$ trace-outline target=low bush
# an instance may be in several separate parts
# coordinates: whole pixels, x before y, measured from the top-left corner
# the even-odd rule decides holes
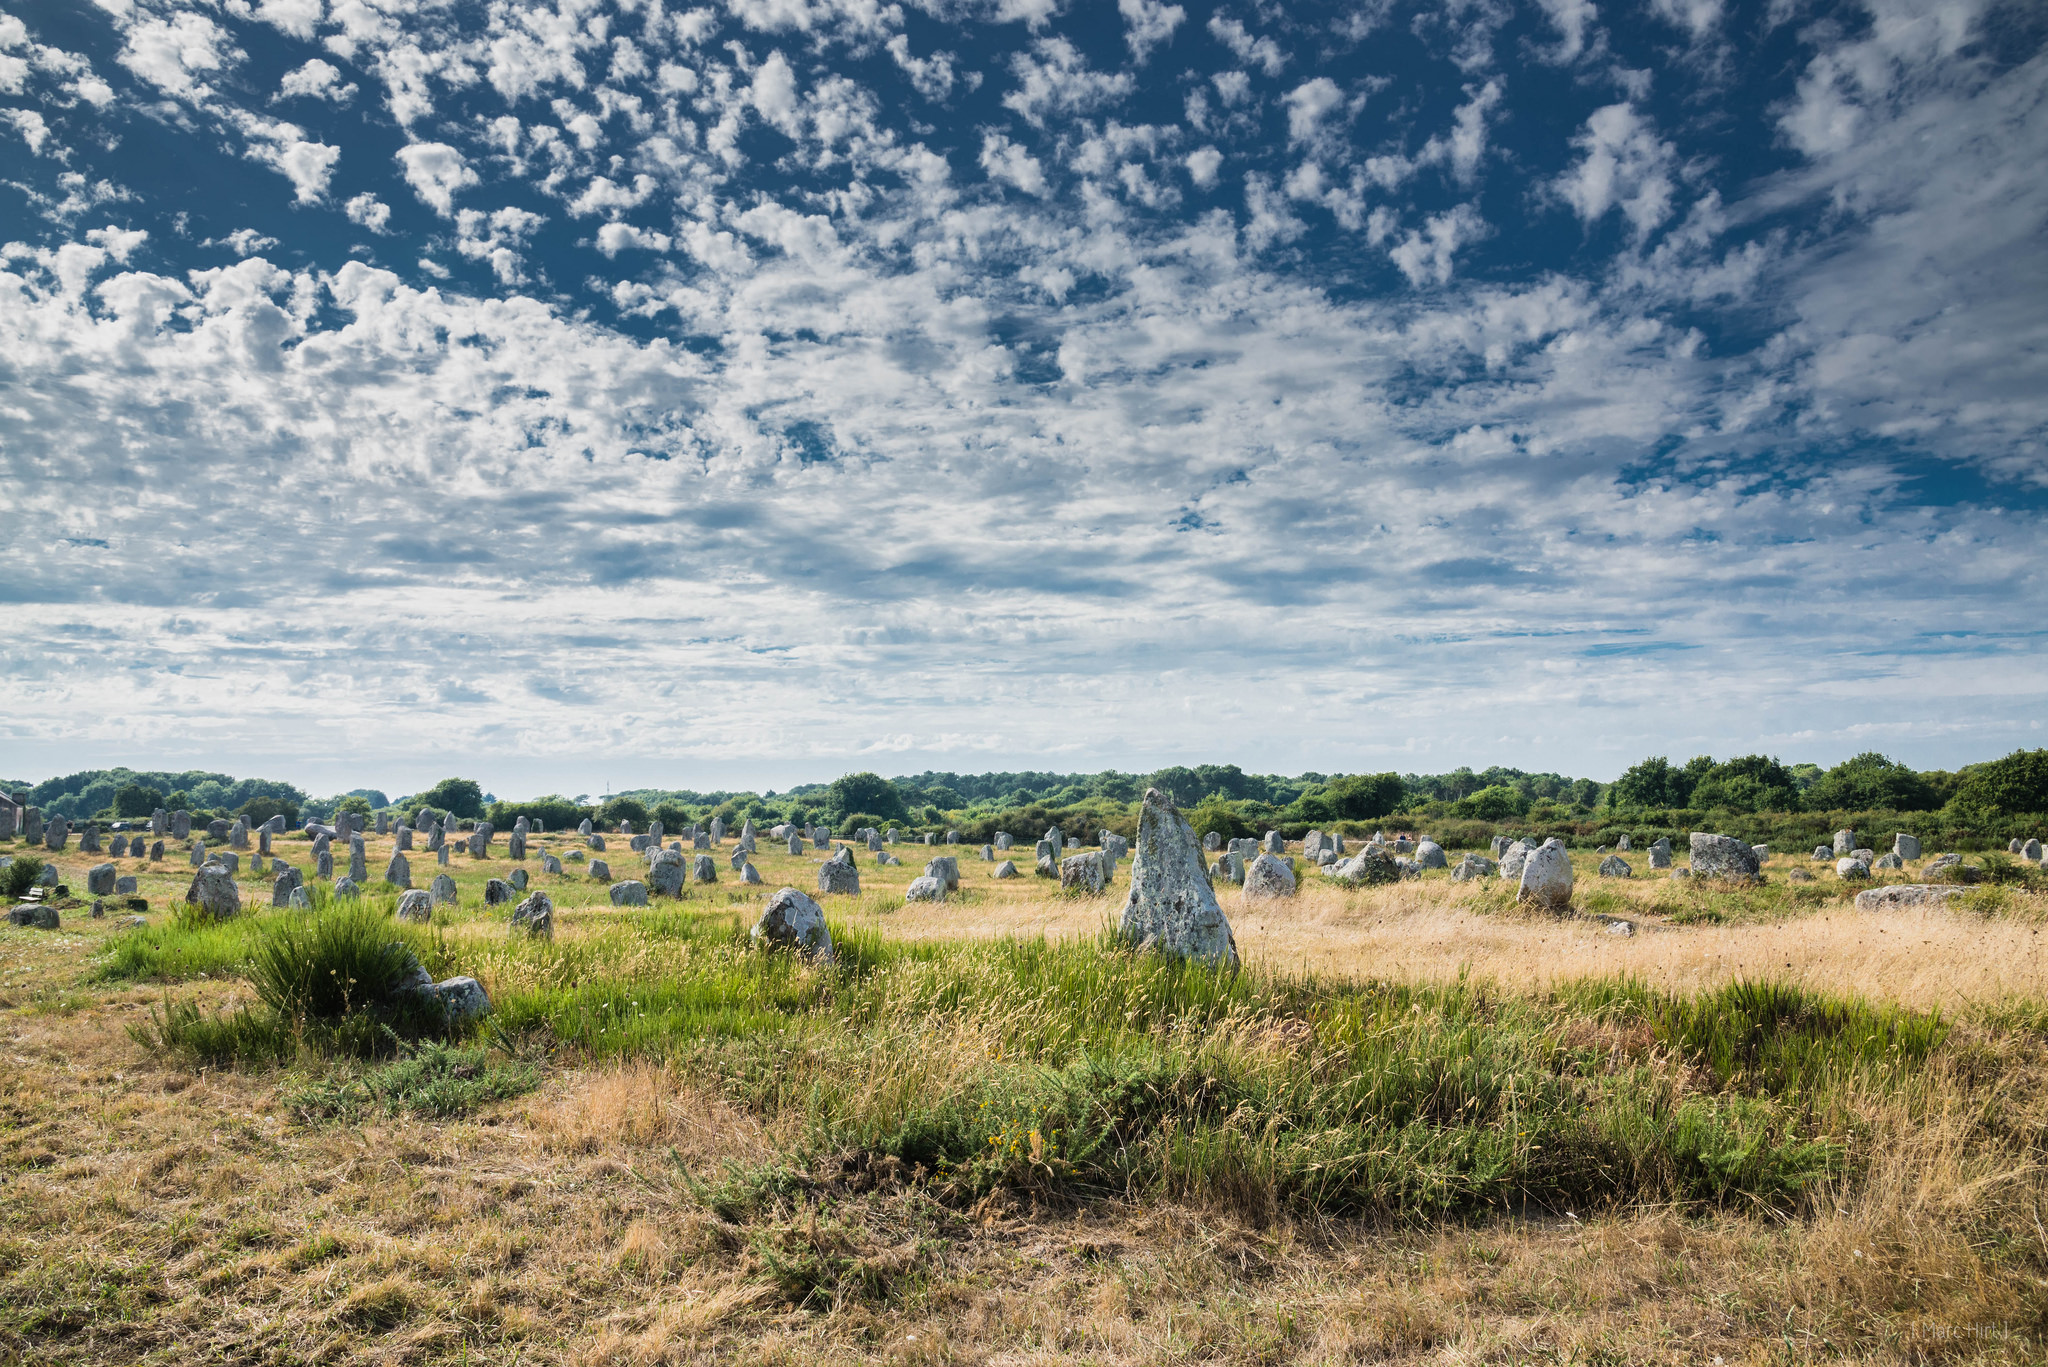
[[[0,872],[0,892],[10,899],[19,899],[34,887],[46,866],[44,861],[37,857],[29,855],[16,856],[11,864]]]

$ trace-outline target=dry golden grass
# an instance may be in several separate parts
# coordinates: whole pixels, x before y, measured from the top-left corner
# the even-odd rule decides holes
[[[79,985],[106,924],[83,922],[56,936],[0,930],[0,1274],[11,1291],[0,1362],[1058,1364],[2024,1362],[2048,1357],[2048,1285],[2023,1268],[2048,1268],[2048,1043],[2035,1031],[1972,1024],[1969,1009],[2014,998],[2048,1001],[2033,898],[1992,919],[1961,910],[1862,916],[1838,901],[1760,923],[1673,925],[1655,909],[1670,890],[1646,882],[1616,890],[1639,933],[1473,905],[1485,893],[1435,880],[1352,893],[1313,884],[1284,909],[1249,913],[1225,899],[1249,962],[1343,976],[1444,980],[1466,970],[1515,992],[1594,974],[1630,973],[1679,991],[1760,975],[1948,1011],[1962,1019],[1946,1050],[1906,1094],[1866,1098],[1859,1174],[1794,1217],[1649,1209],[1512,1214],[1426,1227],[1245,1218],[1174,1204],[1034,1208],[1024,1197],[953,1209],[895,1169],[826,1170],[822,1188],[749,1225],[719,1219],[692,1188],[798,1141],[674,1065],[559,1061],[543,1090],[462,1121],[305,1126],[289,1117],[279,1074],[192,1071],[152,1058],[123,1031],[157,993]],[[857,913],[905,938],[1094,933],[1117,901],[1068,902],[1028,879],[961,904]],[[765,1259],[776,1249],[835,1249],[889,1287],[887,1294],[792,1306]],[[621,914],[563,896],[558,935],[571,941]],[[770,855],[763,873],[801,885],[805,862]],[[966,1046],[904,1062],[943,1073]],[[916,875],[911,864],[882,878],[862,867],[872,892]],[[216,1001],[240,989],[210,982],[185,989]]]

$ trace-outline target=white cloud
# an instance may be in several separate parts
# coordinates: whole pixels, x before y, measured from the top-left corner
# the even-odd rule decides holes
[[[1135,61],[1144,63],[1153,48],[1171,40],[1172,35],[1186,17],[1185,9],[1177,4],[1168,4],[1161,0],[1118,0],[1119,11],[1126,23],[1126,40]]]
[[[1587,31],[1597,22],[1598,10],[1591,0],[1536,0],[1560,36],[1557,47],[1547,55],[1548,59],[1560,63],[1569,63],[1578,59],[1587,49]]]
[[[40,155],[50,132],[40,112],[32,110],[8,109],[0,112],[0,120],[11,124],[27,145],[32,154]]]
[[[779,50],[771,53],[755,73],[749,92],[750,102],[765,120],[793,139],[801,136],[799,103],[794,72],[786,58]]]
[[[278,245],[279,239],[267,236],[252,228],[243,228],[231,232],[221,239],[204,242],[201,246],[225,246],[241,257],[248,257]]]
[[[952,53],[936,52],[928,58],[917,58],[911,54],[907,35],[899,33],[888,39],[886,47],[899,68],[904,71],[920,94],[928,100],[941,101],[950,96],[955,80]]]
[[[1279,75],[1288,58],[1271,38],[1252,36],[1242,22],[1219,13],[1210,18],[1208,29],[1215,38],[1226,45],[1242,62],[1260,67],[1270,77]]]
[[[1223,160],[1223,154],[1213,146],[1204,146],[1188,154],[1184,161],[1190,176],[1197,186],[1205,189],[1215,186]]]
[[[226,32],[205,16],[184,10],[169,20],[147,18],[130,29],[117,60],[139,77],[171,95],[195,101],[210,97],[213,89],[198,77],[203,73],[215,72],[242,59]]]
[[[1212,82],[1225,104],[1233,107],[1245,103],[1250,91],[1250,81],[1245,72],[1237,70],[1229,70],[1216,73],[1212,76]]]
[[[235,110],[232,119],[248,139],[245,155],[282,173],[293,183],[297,203],[310,204],[322,201],[341,152],[339,147],[311,141],[296,124],[269,120]]]
[[[371,192],[364,192],[349,199],[344,206],[348,220],[379,234],[384,233],[392,211]]]
[[[1696,39],[1704,37],[1718,27],[1724,13],[1724,0],[1651,0],[1651,11],[1670,23],[1684,28]]]
[[[1315,139],[1324,116],[1343,104],[1342,92],[1333,80],[1326,77],[1317,77],[1300,85],[1286,95],[1284,101],[1288,109],[1289,142],[1297,144]]]
[[[280,82],[279,98],[303,97],[327,100],[339,105],[348,103],[357,92],[357,85],[345,81],[339,68],[319,58],[312,58],[299,67],[287,72]]]
[[[324,15],[323,0],[260,0],[255,12],[258,19],[301,41],[311,41]]]
[[[1083,113],[1127,97],[1136,84],[1130,73],[1104,73],[1090,69],[1080,51],[1062,37],[1036,40],[1030,55],[1016,54],[1010,62],[1019,86],[1004,97],[1002,103],[1034,125],[1042,127],[1048,115]]]
[[[1675,149],[1657,137],[1649,120],[1636,113],[1630,104],[1620,103],[1596,111],[1572,143],[1582,153],[1581,160],[1555,183],[1559,194],[1571,205],[1582,221],[1590,225],[1617,207],[1632,225],[1640,242],[1671,216],[1674,197]]]
[[[665,253],[671,249],[672,241],[668,235],[623,223],[609,223],[600,228],[595,239],[597,247],[607,258],[616,257],[622,250],[639,249]]]
[[[1004,134],[985,133],[979,163],[991,179],[1005,182],[1028,194],[1042,197],[1048,190],[1041,163],[1024,148],[1012,142]]]
[[[1455,252],[1460,248],[1489,234],[1487,226],[1472,205],[1462,204],[1444,213],[1430,217],[1421,231],[1412,231],[1388,254],[1412,286],[1447,285],[1453,273]]]
[[[453,215],[453,196],[461,190],[479,184],[479,179],[456,148],[436,141],[409,144],[394,156],[402,166],[405,178],[421,201],[445,218]]]
[[[1044,28],[1059,9],[1060,0],[996,0],[993,17],[998,22],[1024,22],[1031,31],[1035,32]]]
[[[486,214],[478,210],[464,209],[457,213],[457,251],[467,259],[488,261],[501,284],[516,286],[525,282],[523,249],[534,231],[546,221],[545,217],[513,206],[507,206]]]

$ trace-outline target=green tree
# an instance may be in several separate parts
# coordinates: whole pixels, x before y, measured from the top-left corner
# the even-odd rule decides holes
[[[372,814],[372,808],[365,797],[350,795],[339,799],[334,806],[334,814],[353,813],[368,816]]]
[[[1186,815],[1197,836],[1204,836],[1213,831],[1225,839],[1248,838],[1258,834],[1253,825],[1236,811],[1230,802],[1219,794],[1213,794],[1200,800]]]
[[[599,824],[608,829],[614,828],[622,821],[632,823],[637,832],[644,832],[651,817],[646,805],[635,799],[621,796],[612,798],[605,802],[599,811]]]
[[[238,814],[246,818],[252,827],[263,823],[278,815],[283,815],[287,828],[297,825],[299,820],[299,805],[286,800],[264,796],[250,798],[238,810]]]
[[[1934,787],[1916,771],[1877,752],[1865,752],[1841,763],[1815,780],[1803,793],[1803,802],[1809,811],[1864,810],[1930,811],[1939,806]]]
[[[2002,759],[1972,766],[1962,772],[1954,800],[1958,807],[1989,814],[2010,815],[2048,813],[2048,748],[2029,751],[2015,751]]]
[[[1714,766],[1692,791],[1690,805],[1701,810],[1726,810],[1745,813],[1799,810],[1801,805],[1797,785],[1790,772],[1774,757],[1751,755],[1736,758]]]
[[[445,778],[413,799],[414,805],[430,807],[438,812],[447,810],[459,817],[481,819],[485,815],[483,791],[478,781],[458,778]]]
[[[1497,822],[1523,817],[1528,813],[1532,804],[1532,798],[1519,788],[1508,785],[1495,785],[1480,790],[1454,803],[1451,810],[1457,816]]]
[[[1341,819],[1363,821],[1390,815],[1396,811],[1405,793],[1403,781],[1398,774],[1391,772],[1342,776],[1325,785],[1325,791],[1337,817]]]
[[[841,819],[850,814],[867,813],[885,818],[902,819],[906,813],[903,795],[895,785],[871,771],[842,775],[830,784],[827,795],[829,808]]]
[[[116,791],[113,804],[115,816],[121,818],[149,817],[163,801],[162,794],[156,789],[139,783],[131,782],[119,787]]]

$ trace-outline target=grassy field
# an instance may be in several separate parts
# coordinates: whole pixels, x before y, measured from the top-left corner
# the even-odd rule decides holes
[[[202,927],[174,914],[190,867],[118,861],[151,904],[139,930],[69,908],[61,931],[0,929],[0,1361],[1106,1363],[2040,1361],[2048,1335],[2048,979],[2039,940],[2048,893],[1982,886],[1946,910],[1865,915],[1824,867],[1778,857],[1761,889],[1599,879],[1583,855],[1572,917],[1518,910],[1497,883],[1414,882],[1350,891],[1309,879],[1298,899],[1247,909],[1222,888],[1246,967],[1228,976],[1130,953],[1106,936],[1123,892],[1072,900],[1035,877],[1002,883],[966,848],[961,896],[942,905],[900,905],[925,852],[900,845],[901,868],[861,860],[862,895],[823,899],[840,955],[829,968],[753,951],[744,932],[775,887],[815,888],[818,853],[794,858],[762,843],[760,890],[725,880],[645,908],[612,908],[601,883],[524,868],[558,905],[552,942],[513,937],[481,892],[510,862],[450,857],[461,901],[401,935],[434,973],[478,976],[498,1008],[469,1038],[380,1052],[276,1027],[251,986],[253,957],[300,913],[269,912],[269,877],[242,880],[250,917]],[[95,855],[55,857],[74,890]],[[644,866],[612,839],[615,877]],[[416,884],[439,870],[415,851]]]

